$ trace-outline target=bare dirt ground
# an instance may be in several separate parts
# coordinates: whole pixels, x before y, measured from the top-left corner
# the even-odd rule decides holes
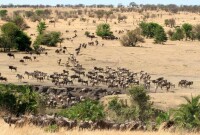
[[[151,74],[153,79],[159,77],[163,77],[176,84],[176,88],[167,92],[164,90],[159,90],[156,94],[153,85],[149,93],[156,106],[161,107],[165,109],[174,107],[184,102],[182,96],[200,95],[200,56],[200,43],[196,41],[195,42],[189,41],[169,41],[164,45],[157,45],[153,44],[153,40],[146,40],[146,42],[139,45],[142,47],[122,47],[119,41],[109,41],[98,39],[100,46],[90,46],[86,49],[82,50],[80,54],[77,58],[83,66],[88,70],[93,68],[94,66],[103,67],[109,66],[113,68],[124,67],[136,72],[143,70]],[[15,59],[11,59],[4,53],[0,53],[0,73],[8,78],[8,82],[19,83],[16,77],[16,73],[22,74],[26,71],[33,72],[31,71],[37,70],[45,72],[50,74],[54,72],[62,72],[62,70],[67,68],[63,66],[58,66],[57,61],[58,59],[62,59],[62,65],[66,63],[69,54],[63,54],[59,55],[55,54],[55,50],[59,48],[59,44],[58,47],[51,48],[45,47],[48,51],[48,56],[42,55],[37,57],[37,61],[29,62],[22,64],[18,61],[28,54],[17,53]],[[95,33],[96,25],[105,21],[105,19],[96,22],[98,23],[93,25],[92,20],[97,20],[97,18],[90,18],[89,24],[86,22],[82,22],[78,19],[71,23],[71,26],[67,25],[70,19],[68,21],[58,20],[55,27],[46,20],[48,26],[47,31],[59,31],[63,33],[64,38],[75,36],[73,30],[77,30],[78,37],[74,39],[73,42],[65,40],[61,47],[66,46],[70,53],[74,53],[74,49],[78,47],[80,43],[87,43],[92,41],[84,35],[85,31]],[[115,30],[130,30],[137,27],[137,23],[142,14],[135,13],[123,13],[128,16],[127,23],[113,24],[118,21],[115,19],[108,22],[110,25],[112,30],[116,36],[123,36],[115,33]],[[200,15],[189,13],[183,13],[174,15],[173,18],[176,18],[177,25],[180,25],[186,22],[193,24],[198,24],[200,19]],[[173,16],[165,12],[161,11],[158,13],[164,16],[161,18],[148,19],[149,22],[152,21],[156,22],[164,26],[164,19],[170,18]],[[178,82],[183,79],[194,81],[194,85],[190,88],[180,88],[177,86]],[[29,34],[37,34],[36,28],[37,24],[26,20],[27,23],[31,28],[26,31]],[[9,65],[18,66],[18,72],[11,72],[8,68]],[[35,80],[28,79],[26,75],[24,81],[31,84],[40,83]],[[45,81],[40,84],[50,84],[50,81]],[[0,21],[0,25],[4,24],[5,22]],[[164,27],[167,31],[170,28]],[[69,33],[64,32],[69,29]],[[36,37],[32,37],[33,42]],[[66,9],[58,9],[62,11]],[[102,48],[101,44],[105,44]]]

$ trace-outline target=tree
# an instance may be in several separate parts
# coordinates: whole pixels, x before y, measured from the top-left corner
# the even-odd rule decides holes
[[[137,29],[127,32],[127,34],[122,37],[120,41],[123,46],[131,46],[129,47],[137,46],[135,45],[139,42],[144,42],[144,39],[141,35],[141,30],[139,28],[135,28]]]
[[[152,103],[150,101],[150,97],[145,90],[143,86],[135,86],[130,88],[129,89],[129,94],[131,98],[132,103],[138,106],[139,110],[139,119],[144,122],[149,120],[149,118],[151,118],[153,112],[152,111]]]
[[[142,35],[148,38],[153,38],[155,35],[155,31],[157,27],[163,27],[159,25],[159,24],[151,22],[149,23],[141,22],[143,23],[139,23],[141,24],[139,25],[142,31]]]
[[[186,40],[189,38],[190,38],[190,34],[192,30],[192,25],[187,23],[183,24],[182,27],[183,31],[184,29]]]
[[[195,36],[200,42],[200,24],[196,24],[198,25],[194,26],[194,30]]]
[[[169,26],[169,19],[165,19],[165,25],[168,26]]]
[[[175,26],[176,22],[175,19],[171,18],[173,19],[169,19],[169,25],[171,28]]]
[[[173,118],[175,122],[179,127],[189,129],[187,130],[192,130],[197,129],[195,130],[200,130],[200,114],[199,116],[200,112],[200,96],[196,96],[196,97],[191,96],[191,99],[188,99],[190,98],[184,96],[183,98],[188,102],[185,104],[180,105],[180,107],[176,110],[175,111]]]
[[[91,100],[87,99],[89,100],[86,100],[75,105],[70,108],[63,110],[60,112],[59,111],[59,115],[64,116],[70,119],[79,120],[87,121],[92,120],[92,121],[101,120],[105,117],[104,109],[103,105],[100,104],[99,101],[95,101]]]
[[[111,36],[112,34],[112,32],[110,30],[110,25],[108,24],[99,24],[97,27],[96,34],[101,37],[106,36]]]
[[[101,20],[99,19],[103,18],[105,12],[103,11],[105,10],[98,10],[94,12],[96,13],[94,14],[96,14],[98,19]]]
[[[106,24],[108,19],[113,13],[112,11],[105,11],[105,14]]]
[[[16,45],[17,50],[23,51],[30,50],[31,50],[31,47],[30,46],[32,42],[31,43],[31,38],[25,33],[22,31],[18,31],[17,37],[16,40],[17,47]]]
[[[156,44],[162,44],[167,41],[167,36],[165,32],[163,27],[161,26],[160,26],[156,28],[155,31],[155,35],[154,40]]]
[[[181,28],[177,28],[175,32],[173,34],[171,39],[174,40],[179,40],[179,41],[183,39],[184,37],[184,32]]]
[[[25,30],[27,27],[27,25],[23,18],[20,16],[15,16],[12,20],[11,22],[15,23],[21,30]]]
[[[43,34],[44,30],[45,31],[47,27],[45,22],[39,22],[39,24],[37,26],[37,30],[39,35]]]
[[[0,10],[0,18],[4,18],[7,14],[7,10]]]
[[[61,33],[59,32],[51,31],[53,32],[44,33],[40,35],[38,35],[34,43],[34,46],[42,45],[46,45],[52,47],[56,46],[58,42],[59,44],[61,37]]]
[[[8,48],[9,52],[11,48],[14,48],[21,51],[25,51],[26,49],[30,50],[31,49],[30,46],[31,44],[30,37],[29,37],[22,31],[13,23],[9,22],[11,23],[8,23],[4,24],[1,28],[2,33],[1,36],[1,42],[5,43],[4,44],[4,50],[5,52]]]
[[[134,2],[132,2],[128,5],[131,7],[137,7],[137,4]]]

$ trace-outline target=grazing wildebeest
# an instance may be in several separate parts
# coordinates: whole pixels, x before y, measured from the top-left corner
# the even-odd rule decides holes
[[[4,81],[7,82],[7,78],[5,77],[0,76],[0,81]]]
[[[22,63],[26,62],[22,59],[18,62]]]
[[[8,56],[11,57],[15,58],[15,55],[11,53],[7,53]]]
[[[17,71],[17,67],[11,66],[9,66],[9,69],[12,71],[13,70]]]

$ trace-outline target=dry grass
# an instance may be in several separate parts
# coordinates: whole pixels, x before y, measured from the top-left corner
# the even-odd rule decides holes
[[[95,135],[93,134],[98,135],[197,135],[199,134],[189,133],[170,133],[161,131],[159,132],[143,132],[139,131],[135,132],[125,131],[126,132],[116,131],[84,131],[72,130],[74,131],[69,131],[62,129],[57,133],[48,133],[44,131],[44,129],[33,126],[26,126],[22,128],[19,128],[9,127],[9,125],[4,123],[1,119],[0,121],[0,135]]]

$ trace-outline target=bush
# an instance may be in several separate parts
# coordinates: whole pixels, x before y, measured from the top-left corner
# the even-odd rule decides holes
[[[144,39],[141,35],[141,30],[139,28],[135,28],[137,29],[127,32],[127,34],[122,37],[120,41],[123,46],[132,46],[130,47],[137,46],[135,45],[139,42],[144,42]]]
[[[137,107],[133,105],[129,106],[128,107],[127,103],[122,102],[122,100],[120,100],[116,97],[114,98],[110,101],[108,103],[108,112],[108,116],[110,113],[110,116],[109,117],[121,123],[122,122],[124,122],[128,120],[136,120],[139,116],[138,112],[139,114],[139,112]],[[114,112],[116,114],[113,114],[111,113]],[[109,111],[113,111],[111,112],[109,112]]]
[[[0,109],[8,112],[12,114],[18,115],[33,112],[31,113],[36,113],[38,108],[39,104],[41,98],[40,97],[36,92],[32,91],[30,87],[28,86],[18,86],[10,84],[6,85],[1,84],[0,87]]]
[[[77,120],[89,121],[90,120],[94,121],[98,120],[102,120],[105,116],[104,112],[104,108],[103,105],[102,105],[97,101],[90,100],[86,100],[82,102],[75,105],[68,109],[62,110],[63,111],[59,112],[59,115],[66,117],[70,119]]]
[[[184,37],[184,32],[181,28],[177,28],[175,32],[173,34],[171,39],[174,40],[179,40],[179,41],[183,39]]]
[[[4,18],[7,14],[7,10],[0,10],[0,18]]]
[[[56,32],[52,31],[54,32],[43,33],[45,34],[38,35],[34,43],[34,45],[46,45],[52,47],[56,46],[58,42],[59,43],[60,42],[61,34],[60,32]]]
[[[112,32],[110,30],[110,25],[108,24],[101,24],[97,26],[96,34],[101,37],[106,36],[111,36],[112,34]]]
[[[162,44],[167,41],[167,36],[162,26],[160,26],[156,28],[155,31],[155,35],[154,40],[156,44]]]
[[[180,128],[184,128],[187,129],[191,131],[191,130],[195,130],[199,131],[200,129],[200,114],[199,116],[200,112],[200,96],[193,97],[193,95],[190,100],[188,97],[184,97],[184,99],[188,102],[185,104],[180,105],[180,106],[177,110],[176,109],[174,114],[173,117],[174,122],[175,120],[176,126],[177,124]]]
[[[138,105],[139,111],[139,119],[144,122],[149,120],[154,114],[152,107],[152,103],[150,101],[150,97],[147,93],[143,86],[134,86],[129,89],[129,94],[131,98],[133,105],[134,103],[137,107]]]
[[[185,33],[186,41],[189,37],[190,39],[190,34],[193,28],[191,24],[186,23],[182,25],[182,28]]]
[[[39,24],[37,26],[37,30],[39,35],[42,34],[43,34],[43,33],[46,29],[47,27],[45,22],[39,22]]]

